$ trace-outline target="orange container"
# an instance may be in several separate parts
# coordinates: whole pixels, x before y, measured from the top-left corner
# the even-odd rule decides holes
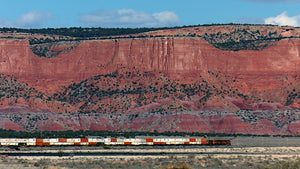
[[[37,138],[36,141],[36,143],[43,143],[43,139]]]
[[[80,142],[88,142],[88,138],[81,138]]]
[[[115,138],[111,138],[111,142],[117,142],[117,139]]]
[[[196,142],[196,138],[190,138],[190,142]]]
[[[59,138],[58,141],[61,142],[67,142],[67,139],[65,138]]]
[[[201,144],[205,144],[204,145],[208,144],[208,143],[206,138],[202,138],[201,140]]]
[[[146,142],[153,142],[153,138],[148,138],[147,137]]]
[[[79,142],[75,142],[74,144],[75,146],[79,146],[81,144]]]
[[[131,142],[124,142],[124,145],[131,145],[133,143]]]
[[[185,145],[191,144],[188,142],[184,142]]]

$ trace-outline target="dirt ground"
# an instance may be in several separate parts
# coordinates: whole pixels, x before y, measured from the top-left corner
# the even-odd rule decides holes
[[[130,169],[165,169],[170,168],[177,169],[220,168],[228,169],[235,168],[251,168],[255,169],[260,168],[300,168],[300,138],[296,137],[291,137],[287,138],[281,137],[238,137],[232,138],[232,145],[219,147],[217,146],[192,146],[146,147],[59,147],[61,148],[53,147],[46,148],[38,147],[22,148],[18,151],[5,147],[0,149],[0,169],[39,169],[43,168],[52,169],[67,169],[71,168],[80,169],[85,168],[90,169],[121,169],[119,168]],[[29,152],[36,153],[58,153],[53,156],[48,156],[44,154],[39,155],[21,156],[10,156],[4,154],[10,152],[24,152],[25,154]],[[104,153],[104,155],[93,155],[95,153]],[[85,153],[85,155],[75,154],[79,152]],[[117,155],[110,155],[110,153],[121,153]],[[92,154],[86,155],[87,152]]]
[[[275,166],[287,163],[300,163],[298,157],[294,155],[290,156],[266,155],[238,155],[234,154],[230,155],[207,155],[199,156],[191,154],[186,156],[179,156],[173,155],[156,157],[117,157],[119,158],[113,157],[102,158],[94,157],[82,157],[76,158],[72,157],[66,158],[37,158],[1,157],[0,162],[0,168],[7,169],[27,169],[31,168],[36,169],[44,168],[53,169],[60,169],[74,168],[78,169],[87,168],[97,168],[104,169],[113,168],[117,169],[121,168],[140,169],[150,169],[155,168],[159,169],[170,168],[188,168],[192,169],[201,168],[229,168],[272,168]]]

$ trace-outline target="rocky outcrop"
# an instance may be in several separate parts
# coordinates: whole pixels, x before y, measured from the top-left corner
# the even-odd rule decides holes
[[[295,134],[298,126],[298,116],[293,116],[289,124],[281,123],[277,120],[267,118],[267,114],[253,122],[248,122],[237,114],[223,115],[201,116],[190,114],[163,116],[164,120],[157,120],[161,118],[147,113],[168,113],[206,110],[224,112],[236,112],[242,110],[290,110],[300,108],[300,78],[298,74],[300,70],[300,42],[298,29],[286,27],[250,26],[216,26],[214,27],[195,27],[157,31],[128,36],[110,37],[106,39],[101,39],[61,42],[38,44],[30,44],[28,40],[35,38],[28,33],[24,39],[10,38],[0,39],[0,73],[6,75],[17,77],[16,84],[13,88],[5,83],[0,87],[10,89],[1,91],[1,107],[7,112],[30,113],[34,112],[61,113],[99,113],[147,114],[148,118],[140,118],[125,124],[106,118],[86,117],[75,120],[71,117],[59,119],[53,115],[46,120],[38,121],[37,126],[44,130],[92,129],[117,129],[158,130],[157,126],[167,124],[164,129],[172,131],[199,131],[207,132],[244,133]],[[260,38],[259,45],[264,46],[258,50],[240,50],[234,51],[217,49],[214,45],[228,43],[231,37],[235,42],[250,41]],[[25,123],[17,125],[26,130],[37,130],[28,128]],[[279,38],[275,40],[269,40],[273,44],[265,46],[269,41],[263,41],[267,38]],[[195,126],[189,127],[190,122]],[[183,119],[176,122],[176,118]],[[241,32],[237,29],[246,29]]]
[[[51,58],[57,57],[60,53],[68,53],[81,43],[80,41],[59,41],[59,42],[41,43],[36,44],[32,44],[30,45],[31,49],[35,55],[42,57]]]

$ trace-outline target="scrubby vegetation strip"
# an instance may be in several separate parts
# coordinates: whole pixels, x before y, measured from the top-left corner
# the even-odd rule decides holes
[[[209,133],[187,132],[176,132],[178,131],[172,132],[168,131],[164,132],[152,131],[154,132],[144,131],[114,131],[102,130],[98,131],[88,130],[82,130],[74,131],[70,130],[64,131],[39,131],[31,132],[11,130],[0,129],[0,138],[75,138],[98,137],[119,137],[132,138],[140,136],[168,136],[195,137],[226,137],[249,136],[257,136],[270,137],[270,135],[240,134],[215,133]],[[288,135],[287,135],[285,136],[277,136],[280,137],[293,137]]]

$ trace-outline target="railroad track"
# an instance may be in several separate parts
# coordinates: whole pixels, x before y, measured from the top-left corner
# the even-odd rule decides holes
[[[141,157],[145,158],[150,157],[157,157],[180,156],[200,156],[202,157],[207,156],[211,157],[216,156],[230,157],[235,156],[276,156],[281,157],[300,156],[300,147],[247,147],[243,148],[225,147],[221,148],[213,147],[189,148],[190,147],[182,148],[178,148],[174,148],[166,149],[157,148],[149,149],[133,149],[129,148],[117,149],[105,149],[83,150],[66,149],[48,150],[29,150],[23,149],[19,151],[10,150],[0,151],[0,154],[3,155],[13,157],[36,157],[40,158],[55,157],[97,157],[101,158],[110,157],[118,158],[133,157]]]

